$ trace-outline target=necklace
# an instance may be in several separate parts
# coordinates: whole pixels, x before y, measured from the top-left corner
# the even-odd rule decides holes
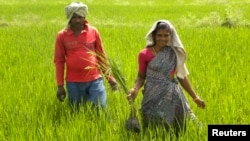
[[[152,49],[155,55],[156,55],[156,52],[154,47],[152,47]]]

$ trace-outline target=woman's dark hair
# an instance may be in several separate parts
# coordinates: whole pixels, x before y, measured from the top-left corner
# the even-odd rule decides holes
[[[153,37],[154,37],[154,36],[158,30],[163,29],[165,29],[169,31],[171,35],[171,29],[170,25],[164,22],[158,22],[155,29],[152,33]]]

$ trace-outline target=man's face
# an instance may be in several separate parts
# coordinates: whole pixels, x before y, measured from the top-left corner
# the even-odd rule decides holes
[[[70,26],[74,28],[79,28],[83,26],[83,23],[85,19],[85,17],[80,16],[74,13],[70,21]]]

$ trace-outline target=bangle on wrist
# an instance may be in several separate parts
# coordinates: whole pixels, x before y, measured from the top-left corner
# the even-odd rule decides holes
[[[138,90],[138,88],[134,87],[133,88],[134,90]]]
[[[193,101],[198,101],[196,100],[200,99],[198,96],[194,98]]]

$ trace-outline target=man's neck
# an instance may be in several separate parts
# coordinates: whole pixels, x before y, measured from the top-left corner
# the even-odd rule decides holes
[[[84,26],[80,27],[71,27],[72,32],[73,30],[74,35],[76,35],[76,36],[80,34],[84,29]]]

